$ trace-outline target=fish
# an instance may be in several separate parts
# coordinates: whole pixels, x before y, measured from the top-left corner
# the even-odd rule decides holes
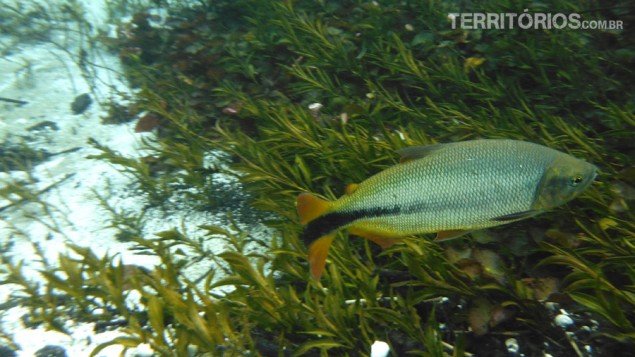
[[[386,249],[407,236],[429,233],[437,233],[436,241],[443,241],[459,237],[471,231],[497,226],[529,218],[568,202],[586,189],[595,179],[598,169],[595,165],[548,147],[530,142],[507,139],[481,139],[476,140],[408,147],[397,151],[401,158],[399,163],[372,176],[360,183],[347,185],[345,194],[337,200],[329,201],[307,192],[298,195],[296,205],[301,224],[305,226],[301,237],[308,248],[308,258],[311,276],[319,280],[324,270],[329,249],[337,233],[342,230],[374,242]]]

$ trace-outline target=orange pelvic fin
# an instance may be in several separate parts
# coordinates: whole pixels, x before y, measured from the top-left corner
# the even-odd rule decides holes
[[[329,249],[336,234],[337,233],[332,233],[321,237],[317,240],[311,244],[309,248],[308,257],[311,275],[314,279],[319,280],[324,270]]]
[[[444,241],[460,237],[461,236],[468,233],[470,231],[464,230],[449,230],[445,231],[441,231],[437,232],[437,235],[435,239],[436,242]]]
[[[308,193],[303,193],[298,196],[296,202],[297,211],[300,218],[300,221],[303,225],[308,223],[322,215],[327,211],[330,206],[330,202],[319,198],[312,194]]]
[[[374,232],[358,228],[352,227],[349,229],[349,233],[369,240],[379,245],[383,249],[387,249],[396,243],[400,242],[400,239],[396,237],[389,237],[384,235],[378,234]]]
[[[354,193],[357,189],[359,185],[354,183],[353,183],[346,185],[345,191],[346,195],[350,195]]]

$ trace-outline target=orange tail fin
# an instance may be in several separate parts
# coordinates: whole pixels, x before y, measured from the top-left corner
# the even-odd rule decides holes
[[[312,194],[308,193],[301,193],[297,198],[296,205],[301,224],[305,225],[318,217],[322,215],[327,211],[331,204],[327,201],[319,198]]]
[[[312,277],[319,280],[325,268],[328,251],[337,232],[333,232],[320,237],[310,243],[308,251],[308,258]],[[325,200],[321,199],[310,193],[302,193],[297,198],[296,205],[301,224],[305,225],[323,215],[329,210],[331,203]]]

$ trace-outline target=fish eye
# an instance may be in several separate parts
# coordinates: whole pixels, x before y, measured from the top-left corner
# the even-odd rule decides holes
[[[582,182],[583,181],[583,177],[579,175],[576,176],[572,178],[571,177],[570,184],[572,186],[576,186]]]

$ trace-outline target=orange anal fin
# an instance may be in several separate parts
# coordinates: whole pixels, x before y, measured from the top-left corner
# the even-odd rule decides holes
[[[337,233],[334,233],[321,237],[310,245],[308,253],[308,257],[311,275],[314,279],[319,280],[324,270],[329,249],[336,234]]]
[[[309,193],[303,193],[297,196],[296,205],[301,224],[306,224],[310,222],[323,214],[327,211],[331,204],[327,201],[319,198]]]
[[[357,189],[359,185],[354,183],[353,183],[346,185],[345,191],[346,195],[350,195],[354,193]]]
[[[379,245],[383,249],[387,249],[397,243],[402,239],[395,237],[390,237],[375,233],[371,231],[361,229],[353,227],[349,229],[349,233],[369,240]]]
[[[367,237],[363,237],[377,244],[383,249],[387,249],[394,245],[395,244],[400,242],[402,240],[399,238],[395,238],[376,236],[365,236]]]
[[[449,230],[445,231],[441,231],[437,232],[437,235],[435,239],[436,242],[444,241],[460,237],[461,236],[468,233],[470,231],[464,230]]]

